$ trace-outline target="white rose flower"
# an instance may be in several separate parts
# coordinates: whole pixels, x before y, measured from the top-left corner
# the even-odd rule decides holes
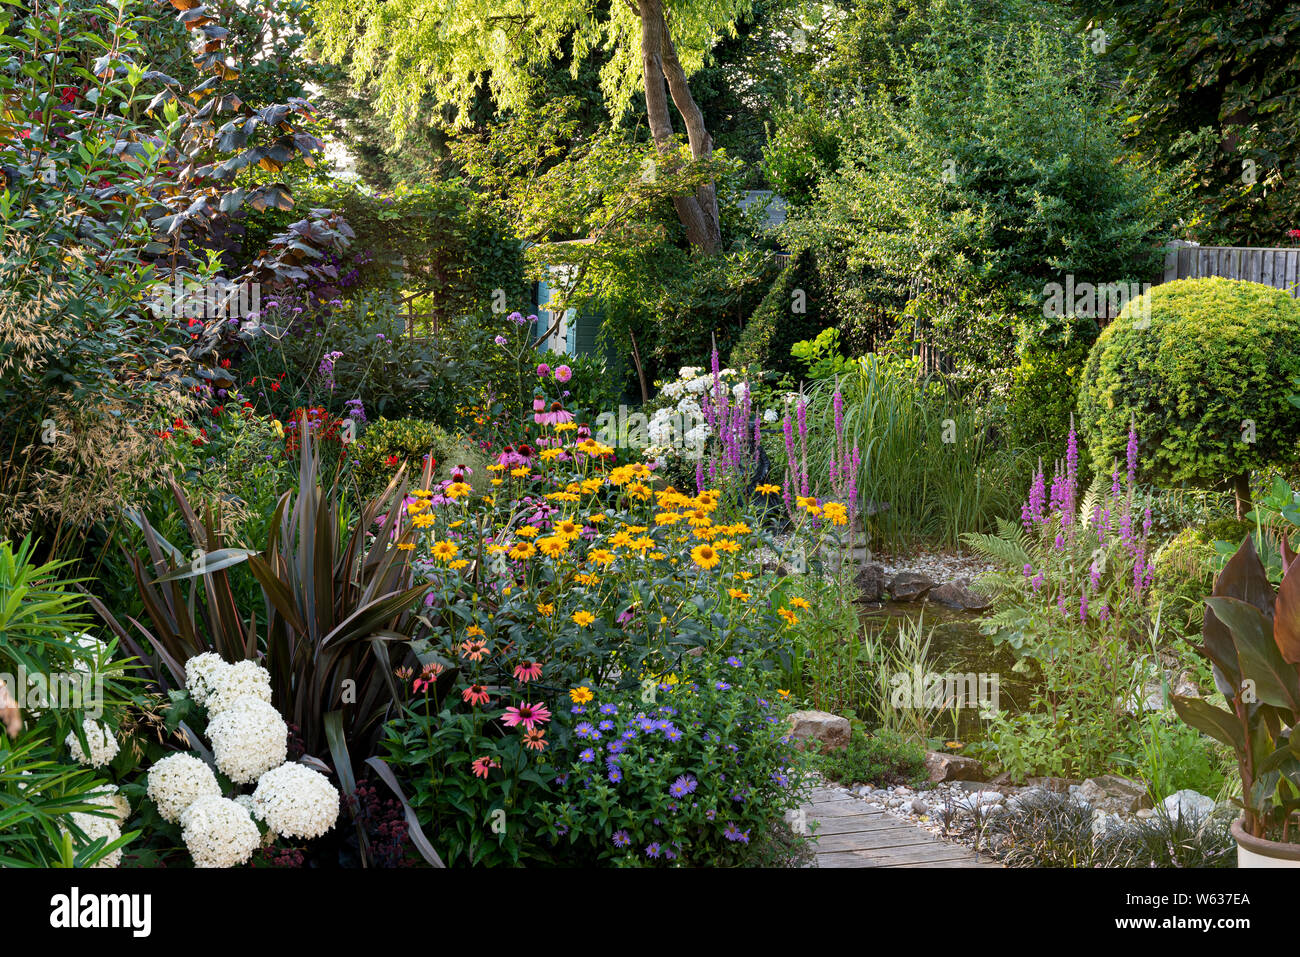
[[[90,718],[84,718],[82,725],[90,752],[88,757],[84,752],[75,732],[70,732],[65,741],[74,760],[83,765],[94,767],[102,767],[110,763],[119,752],[120,745],[109,727]]]
[[[220,789],[214,773],[208,765],[192,755],[179,753],[167,756],[156,763],[149,771],[146,794],[156,805],[160,814],[165,820],[175,823],[186,808],[200,797],[211,795],[220,796]]]
[[[87,842],[93,842],[103,837],[106,844],[120,839],[122,835],[118,821],[113,817],[106,817],[83,812],[74,812],[70,814],[71,821],[86,835]],[[122,856],[122,849],[118,848],[94,864],[94,868],[115,868],[119,866]],[[66,834],[67,830],[61,826],[60,830]],[[80,843],[79,839],[74,837],[74,842]]]
[[[218,713],[210,721],[207,729],[217,767],[236,784],[252,783],[265,772],[282,764],[286,760],[288,729],[283,719],[272,705],[258,697],[244,696],[235,699],[231,705]]]
[[[182,837],[197,868],[227,868],[246,863],[261,843],[261,833],[245,807],[235,801],[218,796],[209,795],[198,799],[181,815]]]
[[[192,699],[201,706],[206,706],[214,683],[221,672],[232,666],[215,653],[207,652],[190,659],[185,664],[186,687]]]
[[[209,714],[214,715],[229,708],[240,697],[251,696],[270,703],[272,698],[269,672],[254,661],[242,660],[218,671],[208,683],[209,690],[206,705]]]
[[[286,838],[312,839],[330,831],[339,815],[339,793],[326,777],[312,769],[296,763],[282,765],[261,775],[253,794],[255,813],[272,831]]]

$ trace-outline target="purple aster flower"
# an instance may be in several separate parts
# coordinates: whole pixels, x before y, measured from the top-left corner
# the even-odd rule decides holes
[[[681,798],[694,792],[698,785],[697,779],[693,775],[685,774],[678,777],[669,788],[670,794],[675,797]]]
[[[661,851],[661,845],[655,841],[646,846],[645,851],[648,858],[659,858]]]
[[[630,837],[627,831],[620,829],[613,834],[612,842],[616,848],[624,848],[630,845]]]
[[[595,753],[593,748],[586,748],[579,755],[579,760],[585,763],[592,763],[595,759]]]

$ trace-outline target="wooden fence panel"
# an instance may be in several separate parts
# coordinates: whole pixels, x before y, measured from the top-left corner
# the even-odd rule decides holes
[[[1204,278],[1216,276],[1254,282],[1288,291],[1294,296],[1300,296],[1298,285],[1300,266],[1300,249],[1289,248],[1233,247],[1200,247],[1180,244],[1171,248],[1167,253],[1161,281],[1165,282],[1187,278]]]

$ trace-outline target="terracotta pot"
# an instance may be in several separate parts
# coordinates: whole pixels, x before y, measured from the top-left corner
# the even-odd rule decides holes
[[[1300,844],[1277,842],[1252,836],[1245,831],[1242,823],[1245,818],[1240,818],[1231,824],[1231,832],[1238,845],[1238,868],[1300,868]]]

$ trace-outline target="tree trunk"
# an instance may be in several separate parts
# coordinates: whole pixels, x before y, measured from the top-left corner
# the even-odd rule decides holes
[[[661,155],[669,155],[672,149],[673,126],[668,106],[669,95],[684,120],[692,157],[698,161],[712,154],[713,144],[701,111],[692,96],[685,73],[679,62],[665,17],[662,0],[636,0],[635,8],[641,21],[642,64],[648,117],[652,137]],[[716,252],[721,244],[719,216],[715,185],[711,182],[700,186],[693,194],[674,197],[673,203],[691,244],[704,254]]]
[[[1236,516],[1238,520],[1245,520],[1246,514],[1252,510],[1252,498],[1250,484],[1250,473],[1246,471],[1239,474],[1232,480],[1236,507]]]

